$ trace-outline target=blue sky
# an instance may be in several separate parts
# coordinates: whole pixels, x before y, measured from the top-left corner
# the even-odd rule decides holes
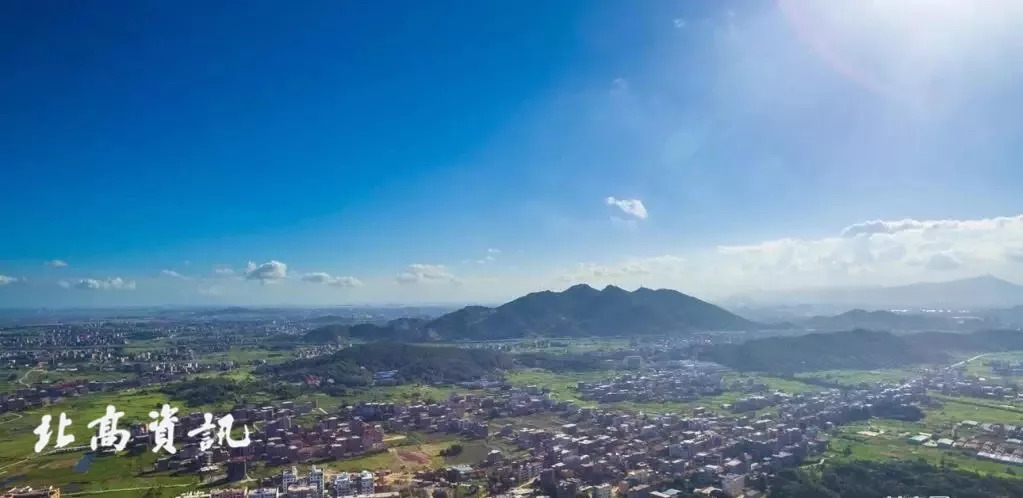
[[[1023,223],[1020,202],[1023,86],[1023,9],[1008,2],[923,1],[879,2],[784,0],[777,2],[452,2],[250,2],[241,10],[236,2],[9,2],[0,6],[0,96],[0,162],[3,166],[0,227],[0,307],[141,304],[322,304],[370,302],[497,301],[531,291],[575,284],[672,287],[707,298],[763,288],[900,283],[990,273],[1023,282]],[[843,229],[876,220],[865,233],[842,237]]]

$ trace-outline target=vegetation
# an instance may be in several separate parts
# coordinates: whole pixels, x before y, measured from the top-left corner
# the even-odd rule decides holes
[[[293,381],[301,381],[313,376],[326,381],[326,385],[345,386],[364,386],[372,384],[375,372],[394,371],[393,379],[399,383],[411,382],[444,383],[468,381],[495,374],[498,370],[512,367],[511,359],[505,354],[484,350],[471,350],[462,348],[422,346],[394,343],[370,343],[347,348],[332,354],[305,359],[294,360],[275,365],[266,365],[257,369],[257,373],[274,376]]]
[[[515,356],[517,363],[521,366],[529,368],[540,368],[557,372],[570,371],[580,372],[608,370],[608,362],[621,361],[627,353],[619,352],[596,352],[566,353],[534,352],[520,353]]]
[[[984,476],[961,470],[937,467],[924,462],[911,460],[884,462],[862,461],[846,462],[824,466],[819,474],[805,470],[786,470],[779,472],[770,489],[769,498],[837,498],[899,496],[953,496],[957,498],[1023,497],[1023,480]]]
[[[906,365],[948,363],[952,353],[1016,350],[1023,350],[1023,335],[1015,331],[985,331],[973,333],[942,333],[932,332],[904,335],[896,335],[886,332],[855,330],[850,332],[816,333],[797,336],[776,337],[754,340],[739,344],[724,344],[713,347],[706,353],[705,358],[739,370],[791,374],[801,372],[828,370],[869,370],[901,367]]]
[[[344,337],[378,340],[420,341],[427,340],[488,340],[530,337],[580,337],[669,334],[685,333],[695,330],[741,330],[759,328],[756,324],[709,303],[673,290],[654,290],[643,288],[630,292],[614,286],[599,290],[580,284],[559,293],[548,291],[532,293],[495,308],[469,306],[428,321],[416,319],[396,320],[382,326],[366,324],[352,326],[330,325],[309,331],[304,338],[310,342],[332,342]]]
[[[175,399],[183,400],[188,406],[198,406],[230,403],[237,404],[267,399],[295,398],[299,391],[293,387],[279,383],[241,382],[226,378],[197,378],[163,386],[160,391]]]
[[[445,457],[452,457],[460,455],[464,451],[464,447],[460,444],[456,443],[447,448],[440,451],[439,455]]]
[[[815,316],[800,323],[801,326],[818,330],[851,330],[858,329],[881,330],[954,330],[962,328],[954,319],[944,316],[894,313],[890,311],[881,310],[877,311],[867,311],[860,309],[856,309],[834,316]]]

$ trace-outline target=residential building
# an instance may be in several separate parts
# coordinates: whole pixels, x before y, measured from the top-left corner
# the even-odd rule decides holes
[[[373,494],[375,489],[374,482],[374,475],[370,472],[365,470],[360,473],[358,487],[358,494],[365,495]]]
[[[741,474],[725,474],[722,478],[722,490],[730,497],[735,498],[743,496],[745,485],[745,475]]]
[[[324,477],[322,469],[318,469],[314,464],[311,469],[308,476],[308,485],[316,490],[317,496],[322,496],[324,491]]]
[[[342,473],[335,475],[332,484],[332,492],[334,497],[341,497],[353,495],[353,483],[350,474],[346,472],[342,472]]]
[[[37,489],[27,486],[12,488],[0,497],[5,498],[60,498],[60,492],[59,488],[50,487]]]

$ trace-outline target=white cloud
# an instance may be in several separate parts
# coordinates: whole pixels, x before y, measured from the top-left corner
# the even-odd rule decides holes
[[[898,284],[945,278],[951,273],[954,278],[990,273],[1019,278],[1023,273],[1018,254],[1009,248],[1023,248],[1023,216],[967,220],[876,220],[853,224],[842,230],[839,236],[814,239],[782,239],[745,246],[720,246],[706,266],[716,268],[720,274],[736,281],[766,286],[816,286],[862,284]]]
[[[620,78],[616,78],[612,81],[611,92],[613,94],[627,94],[629,91],[629,85],[628,81],[624,78],[618,77]]]
[[[249,262],[245,274],[245,278],[249,280],[258,280],[265,283],[281,280],[287,277],[287,264],[273,260],[257,265],[253,262]]]
[[[443,265],[421,264],[412,264],[407,267],[406,270],[398,274],[396,278],[399,283],[404,284],[412,284],[430,282],[455,283],[460,283],[460,280],[447,270]]]
[[[72,285],[71,283],[65,280],[61,280],[57,282],[57,285],[65,289],[70,289]]]
[[[58,259],[54,259],[46,262],[46,265],[55,268],[64,268],[68,266],[68,264],[66,261]]]
[[[609,282],[615,279],[621,279],[628,280],[633,278],[654,275],[661,277],[668,277],[677,276],[685,269],[686,259],[672,254],[652,257],[627,259],[618,263],[601,265],[592,263],[582,263],[558,276],[558,280],[572,282],[585,282],[590,281]]]
[[[214,275],[221,277],[229,277],[235,275],[235,271],[227,265],[216,265],[213,269]]]
[[[684,19],[680,18],[676,18],[674,19],[673,20],[673,26],[677,29],[684,29],[687,25],[687,21]]]
[[[710,249],[694,250],[651,258],[636,257],[601,263],[585,263],[556,273],[556,281],[674,288],[691,291],[699,296],[720,297],[753,290],[765,291],[812,287],[876,285],[898,285],[924,281],[936,281],[990,274],[1023,284],[1023,216],[968,220],[918,220],[870,221],[835,230],[836,235],[818,238],[783,238],[744,245],[720,246]]]
[[[177,272],[169,269],[165,269],[160,271],[160,276],[180,279],[187,279],[190,278]]]
[[[1005,258],[1009,261],[1017,263],[1023,263],[1023,247],[1013,247],[1005,249]]]
[[[496,260],[497,255],[501,254],[501,251],[499,249],[490,248],[487,249],[487,253],[483,258],[476,260],[476,264],[485,264],[493,262]]]
[[[301,277],[302,281],[313,283],[326,285],[336,287],[350,288],[359,287],[363,285],[359,279],[351,276],[333,276],[324,272],[315,272],[311,273],[307,273]]]
[[[605,200],[606,204],[618,207],[620,210],[629,215],[639,219],[646,219],[648,215],[647,211],[641,200],[635,199],[617,199],[614,197],[607,197]]]
[[[133,290],[137,287],[134,281],[126,281],[119,277],[114,277],[103,280],[93,279],[82,279],[72,285],[74,288],[84,290]],[[62,283],[67,284],[62,280],[59,285]]]
[[[0,275],[0,286],[2,286],[10,284],[19,282],[21,280],[18,278],[4,275]]]
[[[958,269],[962,264],[955,256],[947,253],[937,253],[931,255],[927,261],[926,266],[928,269],[941,271]]]

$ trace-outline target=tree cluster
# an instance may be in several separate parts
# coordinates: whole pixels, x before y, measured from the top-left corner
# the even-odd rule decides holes
[[[513,364],[507,355],[493,351],[437,346],[425,346],[396,343],[368,343],[347,348],[332,354],[312,358],[295,360],[275,365],[265,365],[257,369],[258,374],[275,376],[287,380],[300,381],[311,376],[332,380],[334,385],[351,386],[362,386],[372,384],[375,372],[396,372],[392,378],[398,382],[446,383],[469,381],[495,374],[498,370],[510,368]]]
[[[998,478],[955,469],[936,467],[921,461],[893,461],[885,462],[857,461],[848,463],[828,465],[818,473],[792,469],[779,472],[770,487],[769,498],[850,498],[896,496],[949,496],[959,498],[1006,498],[1023,496],[1023,480]]]

